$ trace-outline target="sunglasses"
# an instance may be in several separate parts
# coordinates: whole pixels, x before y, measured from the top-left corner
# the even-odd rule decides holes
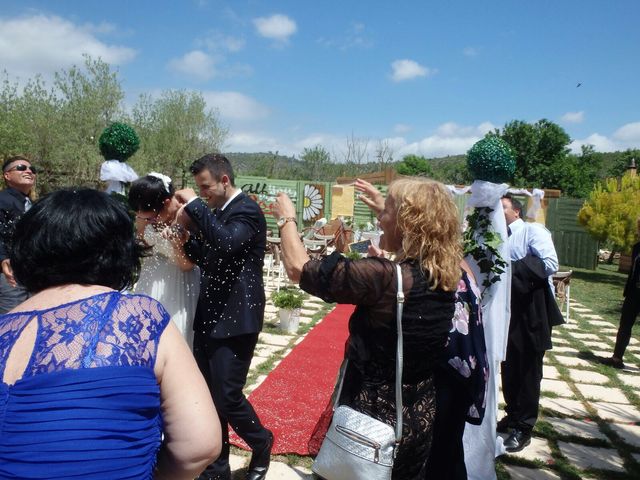
[[[37,174],[37,170],[36,167],[24,164],[19,164],[7,170],[7,172],[14,171],[14,170],[22,172],[25,171],[30,170],[33,174]]]

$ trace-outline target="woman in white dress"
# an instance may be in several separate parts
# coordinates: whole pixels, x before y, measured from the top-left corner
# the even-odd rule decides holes
[[[170,177],[153,172],[132,183],[128,196],[130,206],[136,213],[136,227],[138,235],[148,246],[152,247],[152,254],[144,259],[138,281],[133,292],[146,294],[162,303],[191,348],[193,343],[193,321],[199,294],[200,272],[199,268],[187,258],[183,251],[182,247],[189,233],[175,223],[177,213],[181,205],[174,196],[174,190]]]

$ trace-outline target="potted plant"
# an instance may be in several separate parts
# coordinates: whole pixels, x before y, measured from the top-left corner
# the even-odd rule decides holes
[[[290,333],[296,333],[299,325],[299,310],[303,304],[303,296],[299,289],[291,288],[284,288],[277,291],[273,292],[271,296],[274,306],[279,309],[280,327],[283,331]]]

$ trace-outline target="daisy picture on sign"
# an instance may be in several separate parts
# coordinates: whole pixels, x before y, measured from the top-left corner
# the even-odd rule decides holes
[[[305,184],[304,186],[303,197],[303,221],[310,221],[323,216],[324,198],[324,185]]]

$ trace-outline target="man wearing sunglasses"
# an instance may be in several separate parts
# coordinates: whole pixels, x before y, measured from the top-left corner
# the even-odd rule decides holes
[[[22,214],[26,212],[31,206],[31,200],[29,196],[34,186],[36,178],[36,169],[31,164],[30,160],[23,156],[14,156],[6,159],[2,167],[6,188],[0,192],[0,259],[2,270],[0,277],[0,314],[6,313],[26,299],[28,295],[25,289],[16,284],[9,262],[9,247],[13,233],[15,224]]]

